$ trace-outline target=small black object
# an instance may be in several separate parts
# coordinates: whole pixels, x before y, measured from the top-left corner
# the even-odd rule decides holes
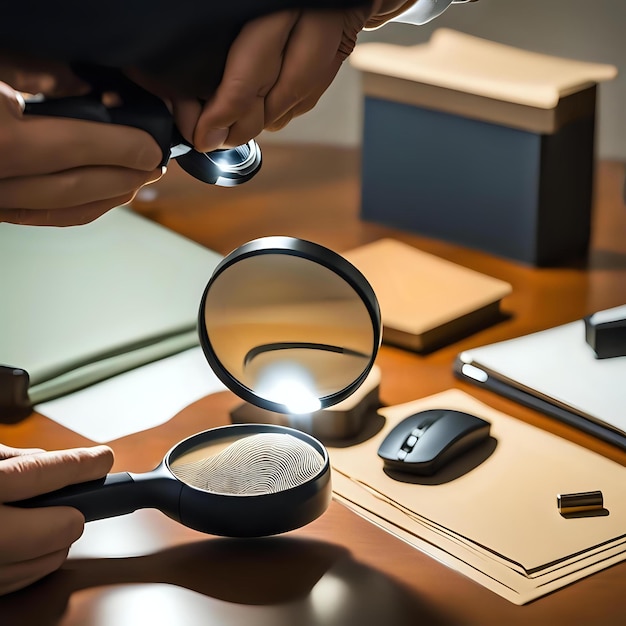
[[[32,406],[28,397],[29,377],[28,372],[21,368],[3,365],[0,365],[0,421],[10,422],[24,418],[32,412]]]
[[[421,411],[406,418],[393,428],[380,445],[378,454],[384,461],[385,469],[424,475],[431,475],[458,456],[488,438],[490,430],[490,423],[475,416],[459,411],[448,409]]]
[[[584,318],[585,326],[585,336],[587,343],[592,347],[598,359],[625,356],[626,356],[626,305],[594,313]]]
[[[603,509],[604,504],[603,495],[600,490],[576,493],[557,494],[557,505],[560,513],[565,516],[578,513],[585,513],[591,511],[598,511]]]

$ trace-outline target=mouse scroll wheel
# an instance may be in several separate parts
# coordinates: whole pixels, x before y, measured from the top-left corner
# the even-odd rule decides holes
[[[421,432],[416,434],[417,429],[414,429],[404,442],[400,450],[398,450],[397,457],[398,460],[403,461],[405,460],[407,456],[413,449],[418,439]]]
[[[404,442],[397,454],[397,459],[401,461],[405,460],[407,456],[413,449],[418,440],[424,433],[433,422],[422,424],[422,425],[414,428]]]
[[[425,425],[421,427],[417,427],[413,429],[402,445],[400,453],[405,453],[401,455],[403,460],[409,452],[411,452],[421,435],[425,432],[426,428]]]

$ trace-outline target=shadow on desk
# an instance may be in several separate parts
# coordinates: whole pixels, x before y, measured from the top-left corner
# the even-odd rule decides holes
[[[273,626],[287,625],[364,626],[376,624],[392,624],[396,626],[443,625],[448,623],[435,616],[419,598],[383,574],[353,560],[348,551],[334,544],[289,537],[237,540],[220,538],[190,543],[149,555],[129,558],[69,559],[59,571],[28,588],[0,598],[0,614],[6,624],[46,626],[54,624],[90,624],[123,626],[127,624],[203,624]]]
[[[622,270],[626,269],[626,254],[619,252],[606,249],[597,249],[590,252],[587,266],[592,269],[601,270]]]

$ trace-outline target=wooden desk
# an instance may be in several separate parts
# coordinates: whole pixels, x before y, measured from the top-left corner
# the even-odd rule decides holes
[[[523,607],[513,605],[366,522],[335,502],[325,515],[311,525],[282,537],[259,541],[239,541],[208,537],[184,528],[155,511],[141,511],[123,518],[89,524],[85,535],[77,545],[76,555],[58,572],[30,588],[0,599],[1,623],[118,626],[132,624],[310,625],[519,624],[623,624],[626,607],[626,563],[615,566]],[[377,361],[382,371],[381,399],[386,404],[398,404],[450,388],[459,387],[491,406],[574,441],[626,464],[626,453],[493,394],[458,381],[452,374],[452,362],[458,351],[571,321],[593,311],[626,303],[626,211],[622,201],[623,167],[617,163],[602,163],[598,170],[592,249],[588,264],[538,270],[471,250],[359,221],[359,155],[354,149],[265,146],[263,172],[253,182],[238,189],[215,189],[196,182],[175,167],[151,190],[157,197],[134,202],[139,212],[223,254],[252,238],[268,235],[290,235],[311,239],[341,252],[384,236],[393,236],[439,256],[510,282],[514,291],[502,305],[511,318],[425,357],[384,346]],[[153,468],[171,446],[189,434],[228,422],[228,410],[239,402],[227,391],[197,402],[158,428],[111,442],[116,454],[115,470],[145,471]],[[68,447],[91,443],[35,413],[17,425],[0,425],[0,441],[16,446]]]

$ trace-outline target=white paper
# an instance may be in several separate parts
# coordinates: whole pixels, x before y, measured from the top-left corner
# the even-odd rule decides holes
[[[97,443],[104,443],[163,424],[190,404],[208,395],[225,389],[224,385],[219,381],[209,366],[199,346],[178,354],[138,368],[60,398],[37,405],[34,410],[69,429]]]

